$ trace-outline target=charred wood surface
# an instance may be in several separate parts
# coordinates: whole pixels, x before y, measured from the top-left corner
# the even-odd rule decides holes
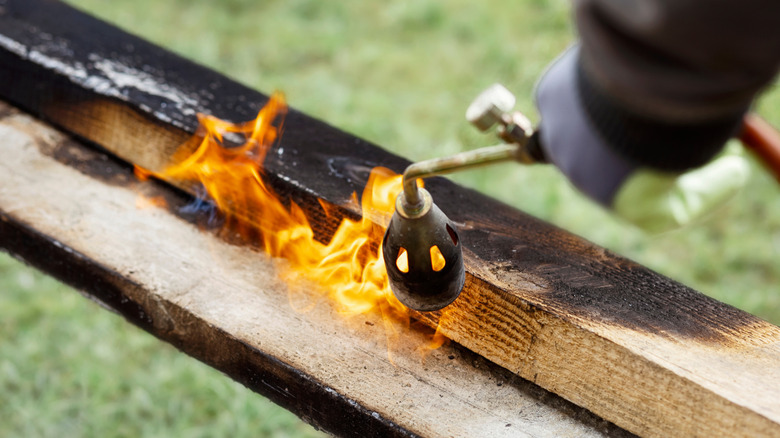
[[[636,433],[651,436],[751,436],[780,434],[780,328],[712,299],[586,241],[482,195],[441,179],[427,184],[439,207],[460,226],[468,274],[463,296],[441,313],[417,316],[440,327],[447,336],[488,359]],[[172,151],[196,129],[195,112],[203,112],[234,121],[251,120],[268,97],[52,0],[8,0],[0,2],[0,95],[19,106],[107,150],[122,159],[152,169],[159,168],[169,160]],[[279,153],[271,154],[267,163],[267,176],[276,190],[295,200],[309,213],[318,234],[326,241],[335,224],[320,211],[318,199],[340,206],[344,215],[360,214],[349,201],[352,192],[360,192],[371,168],[380,165],[401,171],[408,161],[294,110],[287,116]]]

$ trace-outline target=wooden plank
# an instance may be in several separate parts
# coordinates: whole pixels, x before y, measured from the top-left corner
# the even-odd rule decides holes
[[[467,284],[462,297],[440,314],[417,315],[472,351],[634,432],[649,436],[752,436],[780,434],[780,328],[707,297],[596,246],[481,195],[439,179],[428,186],[441,209],[461,227],[466,252]],[[194,129],[194,112],[201,111],[234,121],[250,120],[267,97],[55,2],[31,0],[8,1],[0,22],[0,95],[98,144],[126,160],[151,168],[162,166],[178,142]],[[369,169],[378,164],[400,171],[407,161],[295,111],[289,113],[282,142],[283,154],[271,154],[266,173],[275,190],[293,197],[311,214],[322,240],[333,230],[333,223],[318,211],[318,198],[343,207],[343,214],[358,213],[348,201],[352,192],[361,190]]]
[[[276,261],[249,248],[227,244],[211,233],[198,230],[198,217],[175,214],[190,199],[159,184],[137,184],[128,166],[76,143],[0,102],[0,133],[3,154],[0,169],[0,246],[84,291],[90,297],[125,316],[135,324],[213,366],[292,411],[314,425],[342,436],[425,436],[438,437],[508,436],[545,437],[570,436],[630,436],[611,424],[514,375],[455,344],[421,354],[431,330],[414,330],[395,323],[401,337],[389,345],[393,363],[388,358],[388,344],[380,316],[374,313],[347,320],[324,301],[305,313],[295,312],[289,301],[317,301],[316,287],[304,284],[292,288],[277,277]],[[139,206],[149,197],[165,197],[168,207]]]

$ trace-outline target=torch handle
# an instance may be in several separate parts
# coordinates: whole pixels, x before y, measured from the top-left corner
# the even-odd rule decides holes
[[[750,113],[745,116],[739,138],[744,145],[755,152],[769,169],[776,179],[780,182],[780,132],[764,119],[754,113]]]

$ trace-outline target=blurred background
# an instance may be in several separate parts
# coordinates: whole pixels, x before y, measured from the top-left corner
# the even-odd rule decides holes
[[[281,89],[294,107],[415,161],[496,143],[467,124],[463,115],[471,99],[493,82],[502,82],[517,95],[519,108],[534,119],[533,86],[547,64],[574,39],[569,0],[470,1],[458,0],[375,1],[247,0],[67,0],[71,4],[266,93]],[[296,417],[81,297],[77,293],[0,253],[0,350],[1,436],[239,436],[294,437],[319,435]],[[577,194],[553,168],[506,165],[461,174],[452,178],[628,257],[704,293],[773,322],[780,324],[780,188],[756,162],[750,182],[739,198],[698,226],[657,236],[648,236],[618,221]],[[780,90],[774,85],[758,103],[756,110],[776,126],[780,126]]]

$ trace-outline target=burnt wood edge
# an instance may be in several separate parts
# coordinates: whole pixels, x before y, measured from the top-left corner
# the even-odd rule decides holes
[[[135,325],[193,357],[223,372],[232,378],[295,414],[316,428],[344,437],[417,437],[418,435],[364,407],[358,401],[350,399],[331,389],[325,384],[278,359],[237,339],[230,334],[201,320],[186,309],[166,300],[155,300],[155,304],[138,303],[126,291],[142,289],[141,285],[137,284],[91,259],[65,246],[52,237],[41,233],[5,212],[0,211],[0,247],[21,261],[43,271],[80,291],[97,302],[121,315]],[[170,318],[174,319],[176,325],[187,325],[186,335],[165,328],[170,326]]]

